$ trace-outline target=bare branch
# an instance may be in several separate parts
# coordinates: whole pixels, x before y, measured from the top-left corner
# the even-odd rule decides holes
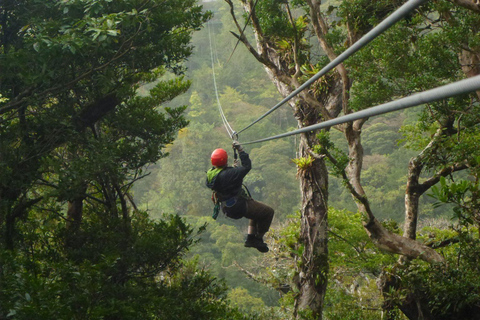
[[[422,194],[432,187],[434,185],[439,182],[441,177],[445,177],[455,172],[467,169],[469,167],[467,161],[463,161],[465,162],[454,164],[439,171],[433,176],[428,179],[424,182],[418,185],[417,193]]]
[[[355,189],[349,180],[344,169],[341,170],[343,180],[347,188],[358,202],[359,201],[363,206],[368,218],[363,224],[368,235],[374,244],[380,249],[384,251],[405,256],[412,259],[419,258],[430,263],[444,262],[444,258],[433,249],[411,238],[401,236],[391,232],[384,228],[380,222],[376,219],[371,210],[368,199],[364,195],[360,195]],[[327,152],[325,155],[332,163],[338,167],[338,163],[334,157]],[[311,150],[308,151],[312,156],[316,154]],[[321,155],[316,155],[317,157],[321,157]]]
[[[458,243],[461,241],[457,238],[449,238],[451,239],[446,239],[440,242],[436,242],[432,241],[431,243],[427,243],[426,245],[432,248],[436,249],[445,247],[452,244]]]
[[[359,194],[355,189],[348,178],[344,169],[341,170],[341,171],[343,182],[344,182],[346,187],[356,200],[360,202],[364,206],[369,219],[375,219],[375,218],[371,210],[368,199],[363,195]],[[340,169],[338,162],[332,155],[328,152],[323,155],[319,155],[314,152],[310,149],[308,151],[311,156],[317,159],[325,156],[327,157],[329,161],[331,161],[333,165]]]
[[[298,34],[295,22],[292,15],[289,5],[287,1],[286,6],[288,16],[294,32],[294,41],[293,50],[295,66],[295,74],[292,76],[296,79],[302,74],[299,61],[298,60],[299,43]]]
[[[237,38],[237,40],[241,41],[251,53],[255,58],[255,59],[261,63],[267,63],[263,58],[255,49],[246,38],[243,34],[240,36],[232,31],[230,31],[233,36]]]
[[[310,13],[315,33],[320,44],[322,48],[330,60],[331,61],[337,58],[333,48],[326,39],[326,36],[328,32],[328,26],[321,12],[320,7],[320,1],[314,0],[306,0],[310,8]],[[342,80],[342,107],[344,114],[349,114],[351,111],[348,104],[349,98],[349,89],[351,85],[351,80],[349,79],[348,72],[342,62],[334,68],[339,74]]]
[[[233,265],[236,267],[250,279],[254,281],[270,287],[272,287],[272,285],[267,281],[259,277],[255,274],[241,266],[237,261],[233,261]],[[287,284],[281,284],[281,285],[273,287],[274,289],[283,294],[287,293],[291,290],[291,286]]]
[[[234,10],[234,6],[231,0],[225,0],[230,7],[230,13],[240,35],[237,34],[232,31],[231,32],[237,39],[237,40],[242,42],[257,60],[262,63],[264,62],[261,56],[260,55],[250,43],[246,37],[241,26],[238,21]],[[250,17],[254,16],[254,12],[250,12]]]
[[[86,194],[86,198],[93,200],[96,202],[101,203],[99,204],[107,205],[106,201],[104,201],[95,197],[94,196],[90,194]]]
[[[480,1],[478,0],[446,0],[448,1],[459,6],[466,8],[475,12],[480,13]]]
[[[236,261],[233,261],[233,263],[240,271],[244,273],[247,277],[248,278],[260,283],[266,284],[266,282],[265,281],[258,278],[255,274],[244,268]]]

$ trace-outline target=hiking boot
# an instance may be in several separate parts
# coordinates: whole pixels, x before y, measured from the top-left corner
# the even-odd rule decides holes
[[[263,240],[250,235],[248,235],[244,245],[246,247],[251,247],[255,248],[259,251],[263,253],[265,253],[269,251],[269,249],[267,245]]]

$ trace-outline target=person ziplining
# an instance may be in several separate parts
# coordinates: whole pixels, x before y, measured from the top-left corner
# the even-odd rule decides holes
[[[248,154],[237,141],[233,141],[233,146],[234,150],[238,151],[241,163],[241,166],[228,166],[228,154],[224,149],[220,148],[214,150],[211,155],[211,163],[213,167],[207,171],[206,186],[213,190],[212,198],[217,208],[217,211],[219,207],[227,217],[234,219],[240,219],[244,217],[250,220],[248,227],[247,237],[244,244],[245,247],[252,247],[263,253],[268,252],[269,248],[262,238],[269,229],[274,215],[274,209],[262,203],[252,199],[248,191],[244,189],[243,180],[251,169],[251,161]],[[212,216],[216,219],[217,212]]]
[[[228,122],[221,106],[216,83],[212,44],[210,28],[209,32],[213,82],[218,106],[223,123],[228,134],[234,141],[234,149],[240,151],[241,167],[227,167],[228,157],[227,152],[223,149],[215,149],[211,156],[213,168],[207,172],[207,186],[215,192],[213,198],[217,212],[213,214],[215,219],[220,207],[227,217],[238,219],[244,217],[250,219],[247,238],[244,246],[257,248],[261,253],[269,250],[263,239],[264,234],[268,231],[275,211],[268,206],[252,199],[242,188],[243,179],[251,168],[251,162],[248,155],[237,141],[238,135],[263,119],[298,94],[350,56],[362,48],[413,10],[427,0],[410,0],[365,35],[316,74],[292,92],[263,115],[238,132],[234,131]],[[242,143],[246,145],[258,143],[281,138],[288,136],[317,130],[360,119],[366,118],[447,98],[475,91],[480,89],[480,76],[476,76],[459,81],[366,109],[278,135]]]

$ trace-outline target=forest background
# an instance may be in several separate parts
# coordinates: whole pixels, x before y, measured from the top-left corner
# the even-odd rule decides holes
[[[379,250],[364,231],[365,217],[352,197],[341,165],[354,162],[342,133],[334,129],[311,137],[313,159],[303,155],[299,136],[246,146],[254,165],[245,182],[255,199],[271,205],[277,213],[267,239],[271,251],[265,255],[242,246],[248,221],[233,221],[221,215],[215,222],[211,217],[213,205],[204,183],[211,151],[220,146],[230,151],[231,141],[221,123],[213,83],[214,71],[221,103],[233,128],[243,128],[282,98],[263,69],[242,44],[231,54],[237,40],[230,32],[236,28],[227,1],[203,2],[203,9],[190,0],[144,1],[79,0],[46,2],[29,0],[2,2],[1,11],[0,108],[0,229],[3,240],[0,247],[0,319],[264,319],[354,319],[451,319],[470,319],[478,310],[479,292],[478,247],[479,167],[478,98],[466,96],[369,119],[361,129],[363,150],[362,182],[371,209],[385,230],[400,236],[405,213],[405,194],[410,192],[412,156],[423,181],[432,173],[437,184],[420,198],[417,240],[434,249],[447,263],[439,264],[418,260],[409,261]],[[468,48],[471,57],[479,57],[478,9],[456,7],[457,1],[431,1],[345,63],[355,80],[350,103],[356,110],[465,77],[457,53]],[[303,82],[329,61],[308,26],[307,1],[282,2],[266,0],[259,3],[258,12],[272,45],[289,73],[302,58],[309,62],[297,70]],[[304,221],[300,183],[310,169],[323,161],[321,155],[340,162],[329,162],[328,205],[328,254],[318,265],[327,265],[329,271],[304,275],[305,251],[319,249],[300,236]],[[321,5],[331,24],[327,41],[338,53],[344,50],[353,29],[358,37],[398,7],[399,1],[356,1],[330,1]],[[287,131],[301,125],[286,105],[240,136],[240,143]],[[338,102],[338,75],[332,71],[309,91],[316,98]],[[301,276],[314,283],[320,295],[300,293],[298,285]],[[298,308],[300,296],[316,302],[302,310]],[[476,71],[479,65],[474,61],[467,66]],[[231,6],[240,13],[241,2]],[[253,39],[252,31],[247,28],[246,37]],[[288,15],[291,4],[295,19]]]
[[[244,127],[257,118],[282,99],[266,74],[245,47],[239,45],[233,53],[237,40],[231,33],[236,28],[223,1],[204,2],[204,6],[215,13],[206,28],[193,35],[194,53],[188,62],[188,78],[193,79],[189,92],[175,99],[174,104],[189,104],[187,111],[189,126],[181,130],[175,142],[168,147],[169,156],[150,168],[153,173],[135,186],[135,200],[153,216],[162,212],[172,212],[186,217],[188,222],[197,227],[208,221],[208,226],[199,243],[191,249],[191,254],[218,277],[225,279],[230,288],[229,299],[244,310],[262,312],[264,307],[277,307],[287,278],[294,275],[293,267],[286,270],[272,263],[272,257],[266,258],[254,251],[243,248],[247,221],[234,221],[221,215],[216,222],[210,218],[213,207],[208,189],[204,188],[205,172],[210,166],[209,155],[217,146],[228,150],[232,159],[231,141],[221,119],[216,98],[212,72],[214,72],[218,89],[219,101],[231,126],[235,129]],[[369,119],[363,131],[364,162],[362,180],[373,210],[384,223],[397,230],[404,219],[404,199],[408,161],[418,153],[407,145],[402,132],[414,126],[424,107],[417,107]],[[245,147],[253,162],[253,170],[247,175],[245,182],[255,199],[273,206],[276,211],[269,242],[274,249],[274,261],[284,256],[278,243],[280,234],[292,224],[298,226],[298,212],[300,203],[298,182],[296,178],[297,138],[295,136]],[[330,243],[332,255],[346,255],[345,249],[355,250],[357,245],[365,250],[368,245],[353,199],[339,178],[331,177],[329,188],[330,224],[334,236]],[[337,296],[354,292],[361,282],[368,293],[366,299],[378,300],[370,307],[379,311],[381,297],[373,295],[375,279],[380,274],[381,262],[368,257],[365,263],[342,270],[343,265],[333,265],[334,281],[326,305],[338,307]],[[241,135],[240,142],[249,141],[293,130],[296,122],[286,105]],[[419,227],[445,227],[451,224],[451,205],[437,206],[437,200],[425,194],[421,199],[422,220]],[[331,130],[331,141],[346,153],[347,147],[339,131]],[[322,50],[318,43],[312,43],[313,51],[322,56]],[[348,256],[336,263],[354,262],[354,257]],[[253,37],[251,30],[247,28],[247,37]],[[338,5],[334,2],[327,2],[323,6]],[[362,309],[351,305],[345,308]],[[149,90],[147,85],[141,90]],[[376,249],[370,246],[367,251]]]

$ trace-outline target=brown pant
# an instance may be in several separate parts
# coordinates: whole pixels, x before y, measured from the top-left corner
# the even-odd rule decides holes
[[[270,207],[260,202],[251,199],[246,201],[246,212],[244,213],[244,217],[250,219],[249,225],[250,233],[254,234],[261,237],[269,230],[274,214],[274,210]]]
[[[241,198],[231,207],[222,206],[222,208],[227,217],[234,219],[239,219],[243,217],[250,219],[249,226],[249,233],[253,234],[257,236],[262,237],[269,230],[274,214],[274,210],[270,207],[260,202],[256,201],[252,199],[247,199]]]

